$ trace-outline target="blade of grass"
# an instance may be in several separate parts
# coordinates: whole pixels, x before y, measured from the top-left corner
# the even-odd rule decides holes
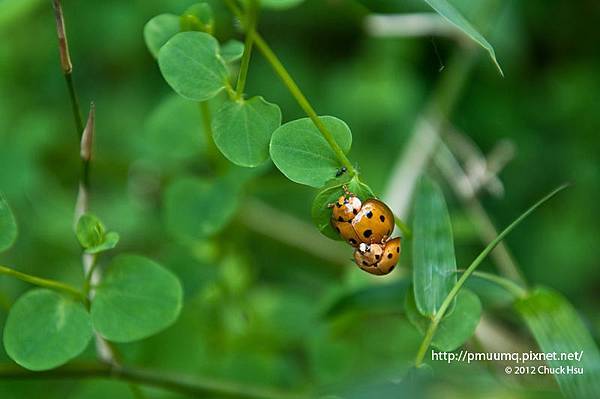
[[[568,184],[564,184],[555,189],[540,200],[523,213],[499,234],[477,257],[458,280],[442,304],[438,312],[431,322],[419,349],[414,363],[418,367],[422,364],[423,360],[441,320],[452,303],[458,293],[468,278],[472,275],[475,270],[496,246],[526,218],[538,208],[561,191],[568,187]]]

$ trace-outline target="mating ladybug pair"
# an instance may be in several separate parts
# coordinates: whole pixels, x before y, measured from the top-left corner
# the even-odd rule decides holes
[[[329,205],[332,209],[331,224],[346,242],[355,248],[354,259],[357,265],[364,271],[377,275],[384,275],[390,273],[398,262],[401,250],[400,238],[389,239],[394,227],[394,216],[388,206],[379,200],[372,198],[362,202],[357,196],[353,194],[344,186],[345,195],[341,196],[334,204]]]

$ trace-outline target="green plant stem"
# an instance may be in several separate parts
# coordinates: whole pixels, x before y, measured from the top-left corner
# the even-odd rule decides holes
[[[257,7],[256,0],[251,0],[247,10],[246,34],[244,50],[240,66],[240,70],[237,84],[235,98],[239,100],[243,96],[249,68],[253,44],[254,34],[256,28],[257,18]]]
[[[0,265],[0,274],[2,274],[13,277],[31,284],[61,292],[74,296],[77,300],[84,301],[84,296],[80,291],[69,285],[59,281],[42,278],[17,271],[8,267]]]
[[[192,397],[229,398],[246,399],[295,399],[306,398],[306,396],[293,394],[271,389],[241,385],[233,382],[219,381],[210,379],[192,378],[190,376],[172,375],[162,372],[156,372],[135,368],[113,366],[101,364],[81,364],[66,366],[51,370],[39,372],[33,372],[14,365],[8,365],[0,366],[0,379],[87,379],[99,378],[119,380],[163,389],[168,391],[180,393]]]
[[[496,284],[512,294],[516,298],[523,298],[527,296],[528,292],[525,288],[513,281],[507,278],[490,273],[477,271],[475,271],[471,274],[474,276]],[[458,272],[465,272],[462,270]]]
[[[346,168],[350,176],[356,176],[357,172],[341,148],[335,140],[331,133],[319,118],[316,112],[308,100],[277,56],[257,31],[253,31],[251,35],[248,31],[247,34],[253,38],[253,42],[279,77],[300,106],[312,121],[328,143],[336,155],[341,164]],[[243,14],[239,7],[231,0],[225,0],[226,4],[237,18],[243,18]]]
[[[82,115],[78,98],[76,90],[73,83],[72,70],[64,73],[64,75],[69,95],[75,125],[77,137],[80,138],[83,132],[84,127],[83,122]]]
[[[490,243],[486,247],[475,259],[458,280],[444,300],[438,311],[429,325],[428,329],[418,351],[415,361],[415,366],[419,367],[423,362],[426,352],[429,347],[441,320],[466,281],[487,256],[511,231],[540,206],[561,191],[567,187],[567,185],[562,185],[551,192],[532,206],[515,220],[507,227]]]
[[[412,231],[406,223],[401,220],[398,216],[394,215],[394,218],[395,224],[401,231],[406,239],[411,239],[412,237]]]
[[[91,282],[93,275],[94,271],[95,271],[98,264],[97,259],[98,255],[93,253],[90,267],[85,277],[82,291],[85,298],[89,298],[89,295],[91,287]]]

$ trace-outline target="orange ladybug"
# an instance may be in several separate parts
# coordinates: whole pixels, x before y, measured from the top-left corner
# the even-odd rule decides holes
[[[370,243],[381,243],[391,236],[394,226],[394,217],[392,212],[386,204],[376,199],[372,198],[364,202],[360,210],[352,220],[351,223],[361,242]]]
[[[341,236],[346,241],[355,248],[362,243],[372,244],[377,243],[383,243],[392,233],[394,226],[394,217],[389,207],[379,200],[372,198],[362,203],[358,197],[348,191],[344,185],[345,195],[341,196],[334,204],[330,204],[332,211],[331,224]]]
[[[369,244],[363,243],[358,246],[354,253],[354,258],[356,263],[362,270],[375,275],[385,275],[390,273],[395,267],[399,259],[401,251],[401,242],[399,237],[386,242],[383,244]]]

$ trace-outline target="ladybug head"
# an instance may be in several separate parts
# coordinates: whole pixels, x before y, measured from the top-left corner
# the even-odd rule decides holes
[[[355,196],[348,196],[342,195],[336,202],[333,207],[332,214],[332,218],[337,221],[343,222],[347,222],[351,221],[358,212],[362,206],[361,202],[359,198]]]

